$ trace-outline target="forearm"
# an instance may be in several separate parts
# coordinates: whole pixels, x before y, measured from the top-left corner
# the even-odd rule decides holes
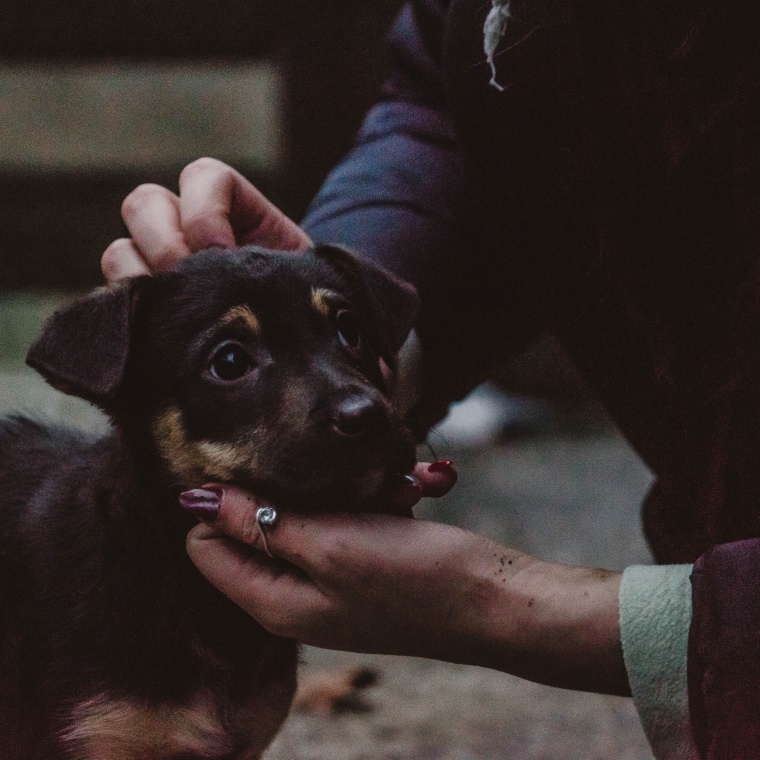
[[[472,565],[468,572],[470,577],[459,603],[462,613],[456,615],[455,634],[449,659],[500,670],[534,681],[558,687],[624,695],[630,694],[620,641],[618,602],[621,574],[609,571],[548,563],[493,544],[489,556]]]

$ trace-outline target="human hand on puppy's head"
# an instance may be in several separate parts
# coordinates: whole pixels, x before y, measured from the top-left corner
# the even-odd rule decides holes
[[[214,246],[224,248],[252,244],[274,249],[299,251],[313,246],[310,237],[236,170],[220,161],[210,158],[201,158],[186,166],[179,178],[179,195],[157,184],[142,184],[129,194],[122,204],[122,217],[132,237],[112,242],[102,255],[101,264],[104,275],[109,282],[172,268],[180,260],[199,250]]]

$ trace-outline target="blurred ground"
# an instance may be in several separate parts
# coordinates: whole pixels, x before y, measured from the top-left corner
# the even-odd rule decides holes
[[[556,690],[485,670],[415,659],[343,654],[307,648],[303,653],[304,671],[356,664],[371,665],[380,672],[381,682],[367,692],[368,711],[327,718],[293,714],[265,760],[495,760],[502,757],[523,760],[641,760],[652,758],[630,700]],[[548,559],[616,568],[650,561],[638,524],[639,505],[651,479],[648,471],[612,428],[595,418],[544,409],[543,413],[520,420],[520,435],[485,446],[457,445],[436,433],[430,438],[437,454],[453,457],[460,471],[460,483],[450,496],[418,507],[418,516],[457,524]],[[85,404],[53,392],[21,364],[21,357],[41,318],[57,298],[21,297],[0,299],[0,411],[21,410],[90,427],[104,424],[97,413]]]

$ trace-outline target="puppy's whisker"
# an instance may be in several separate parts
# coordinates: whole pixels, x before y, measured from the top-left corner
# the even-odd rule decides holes
[[[434,446],[430,440],[427,437],[423,442],[419,444],[420,448],[425,450],[429,453],[431,458],[435,461],[439,459],[439,457]]]

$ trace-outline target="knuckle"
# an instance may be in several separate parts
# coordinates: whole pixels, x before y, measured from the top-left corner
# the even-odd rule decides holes
[[[163,243],[156,251],[151,254],[150,259],[153,266],[159,270],[164,270],[172,268],[176,263],[187,255],[187,247],[184,236],[180,231],[172,234],[167,234]]]
[[[310,607],[293,610],[287,609],[281,604],[270,604],[266,606],[265,618],[258,620],[266,630],[276,636],[296,639],[303,642],[312,642],[315,638],[315,632],[324,628],[326,624],[320,611]]]
[[[269,633],[279,637],[290,638],[295,638],[295,634],[291,619],[285,615],[274,612],[270,612],[267,616],[258,620]]]
[[[346,566],[346,543],[344,539],[330,532],[322,537],[319,555],[319,568],[330,575]]]
[[[208,233],[214,230],[215,226],[215,220],[224,216],[225,212],[224,208],[219,204],[214,204],[208,201],[203,209],[195,213],[183,216],[183,228],[186,234],[190,239],[198,241],[198,245],[203,246],[207,244],[206,237]]]
[[[239,529],[240,529],[239,537],[241,541],[255,548],[259,548],[261,541],[261,530],[256,518],[256,509],[254,504],[252,508],[244,510],[241,516]]]
[[[226,208],[221,204],[208,200],[203,209],[195,213],[183,216],[183,230],[187,243],[188,248],[193,252],[211,248],[226,248],[234,245],[235,241],[227,219],[228,214]]]
[[[127,222],[143,209],[145,206],[150,204],[159,198],[165,198],[171,195],[170,191],[162,186],[151,183],[145,183],[137,187],[129,193],[123,201],[121,207],[122,218]]]

